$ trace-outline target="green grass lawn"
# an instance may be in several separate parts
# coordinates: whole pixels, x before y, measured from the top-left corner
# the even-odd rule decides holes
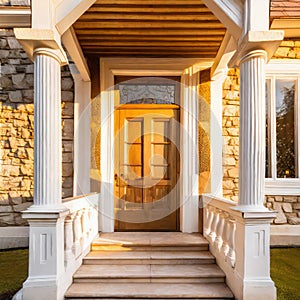
[[[271,249],[271,274],[272,278],[275,282],[277,288],[278,300],[300,300],[300,248],[277,248],[275,249]],[[18,291],[22,287],[22,283],[27,278],[28,250],[13,250],[0,252],[0,300],[9,300],[17,290]]]
[[[277,292],[278,300],[300,300],[300,248],[275,248],[271,250],[271,276],[275,283],[277,288]]]
[[[1,251],[0,254],[0,300],[9,300],[22,286],[23,281],[27,278],[28,268],[28,249],[19,249],[17,250]]]

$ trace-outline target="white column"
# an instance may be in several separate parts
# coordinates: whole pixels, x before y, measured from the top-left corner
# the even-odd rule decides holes
[[[237,207],[233,209],[241,212],[237,216],[235,242],[233,239],[230,243],[235,243],[236,263],[235,269],[237,278],[232,287],[235,292],[236,298],[245,300],[256,299],[265,299],[276,300],[276,289],[274,283],[270,277],[270,223],[276,214],[264,207],[265,152],[265,63],[267,59],[267,53],[263,50],[254,50],[242,56],[240,63],[240,78],[241,82],[240,93],[240,135],[239,158],[239,202]]]
[[[265,65],[267,57],[267,53],[263,50],[254,50],[243,56],[240,63],[240,76],[241,80],[240,95],[240,131],[239,166],[239,207],[248,210],[252,210],[266,211],[267,209],[263,206],[264,198],[265,161]]]
[[[61,165],[62,161],[61,124],[61,91],[60,86],[61,76],[60,71],[61,61],[55,50],[44,48],[38,48],[33,52],[34,62],[34,76],[35,80],[34,87],[35,91],[34,102],[35,107],[34,132],[34,151],[35,155],[34,180],[34,204],[23,213],[23,218],[27,219],[30,227],[29,242],[29,275],[23,286],[23,299],[39,300],[42,299],[62,299],[66,288],[65,283],[61,279],[64,273],[64,219],[69,212],[62,204],[61,194],[62,176]]]
[[[34,172],[34,207],[39,207],[44,206],[56,208],[61,205],[61,201],[62,195],[61,191],[62,183],[62,162],[61,103],[60,61],[54,52],[49,49],[43,48],[39,48],[34,51],[34,108]]]
[[[182,121],[180,138],[181,150],[180,156],[181,174],[180,204],[181,206],[181,232],[199,232],[198,223],[199,198],[198,193],[198,174],[199,170],[198,165],[199,164],[198,151],[198,82],[199,74],[194,72],[193,66],[189,68],[184,72],[182,84],[183,95],[181,98],[181,117]]]

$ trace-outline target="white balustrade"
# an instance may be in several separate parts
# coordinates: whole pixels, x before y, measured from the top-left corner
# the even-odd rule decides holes
[[[206,218],[204,222],[204,233],[205,237],[209,240],[210,244],[210,249],[214,250],[221,259],[229,264],[234,269],[236,256],[235,253],[235,234],[236,222],[234,216],[235,212],[230,209],[237,204],[234,202],[229,200],[221,199],[211,198],[204,207],[204,214]],[[206,200],[208,199],[208,196],[205,196]]]

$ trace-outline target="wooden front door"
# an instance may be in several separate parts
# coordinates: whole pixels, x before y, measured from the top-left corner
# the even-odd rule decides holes
[[[128,104],[115,111],[115,230],[175,231],[179,229],[178,206],[178,196],[179,150],[179,108],[175,105],[135,104]]]

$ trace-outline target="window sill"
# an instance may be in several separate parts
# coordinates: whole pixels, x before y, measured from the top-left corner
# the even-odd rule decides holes
[[[275,180],[271,179],[266,179],[265,182],[265,195],[300,195],[300,179],[296,178],[298,179],[279,179]]]

